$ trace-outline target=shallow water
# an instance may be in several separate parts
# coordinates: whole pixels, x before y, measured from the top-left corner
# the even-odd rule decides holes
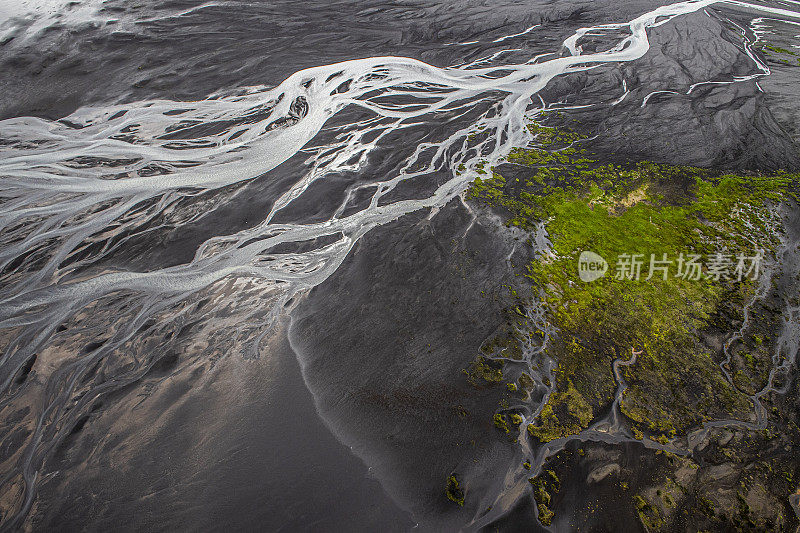
[[[697,164],[770,167],[792,161],[791,139],[776,136],[795,108],[771,115],[760,83],[781,79],[751,49],[760,31],[786,36],[800,19],[797,2],[684,2],[663,6],[655,2],[408,2],[365,5],[360,2],[108,2],[101,3],[28,2],[0,8],[4,97],[0,105],[0,244],[0,318],[3,443],[0,513],[3,528],[57,527],[103,529],[116,522],[142,527],[326,529],[325,520],[345,525],[354,508],[351,527],[408,529],[413,523],[480,527],[490,519],[455,517],[410,495],[442,490],[424,479],[419,442],[437,440],[437,432],[405,419],[369,421],[370,413],[349,411],[350,386],[388,378],[362,360],[370,355],[350,334],[382,336],[417,310],[423,287],[442,289],[436,259],[421,252],[428,231],[432,249],[443,246],[438,234],[472,243],[475,252],[511,258],[522,252],[484,220],[476,237],[474,216],[458,197],[479,172],[531,140],[524,121],[545,109],[560,109],[608,132],[597,148],[613,156],[639,156]],[[735,99],[747,99],[753,131],[713,122],[686,132],[686,113],[674,107],[689,98],[720,106]],[[462,361],[446,359],[446,352],[480,342],[478,329],[457,342],[438,337],[425,364],[457,369]],[[505,487],[490,475],[498,464],[488,461],[484,504],[501,500]],[[358,307],[365,301],[403,305],[381,322]],[[658,52],[671,46],[692,60],[679,76]],[[639,123],[649,123],[660,135],[640,133],[641,143],[621,142],[623,130]],[[737,135],[768,141],[759,153],[736,152]],[[292,346],[303,370],[303,382],[288,359],[287,321],[294,315]],[[388,446],[373,437],[383,432],[412,432],[417,436]],[[396,346],[377,342],[375,358],[396,365]],[[476,308],[452,304],[450,323],[472,315]],[[477,283],[502,276],[477,270]],[[388,278],[403,297],[382,290]],[[412,264],[379,268],[410,256]],[[423,331],[425,324],[410,322],[409,331]]]

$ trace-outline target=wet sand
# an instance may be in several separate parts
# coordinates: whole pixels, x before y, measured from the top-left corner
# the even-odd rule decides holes
[[[144,530],[237,531],[405,531],[414,526],[408,514],[394,504],[358,457],[335,439],[319,417],[303,381],[298,364],[281,331],[265,343],[258,359],[224,358],[209,375],[190,366],[160,381],[146,398],[134,387],[94,414],[92,420],[64,443],[42,476],[38,502],[28,523],[32,530],[85,531],[140,531]]]

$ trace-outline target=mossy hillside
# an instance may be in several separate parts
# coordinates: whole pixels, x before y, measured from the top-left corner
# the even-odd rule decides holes
[[[727,383],[700,334],[718,313],[739,314],[753,290],[751,281],[737,283],[714,279],[688,280],[673,277],[618,281],[609,276],[588,285],[577,278],[577,254],[589,249],[612,261],[622,253],[639,253],[645,258],[683,253],[711,254],[720,249],[733,256],[740,252],[752,256],[758,247],[770,248],[776,244],[769,229],[771,218],[763,206],[766,201],[776,200],[787,184],[785,176],[773,178],[726,176],[713,183],[696,175],[687,192],[695,197],[685,205],[666,202],[650,178],[631,192],[611,195],[589,186],[586,192],[560,193],[551,198],[547,210],[554,257],[541,259],[530,266],[530,278],[545,288],[547,305],[560,333],[558,343],[559,378],[571,377],[578,389],[587,393],[593,403],[600,403],[613,388],[609,374],[610,360],[621,357],[627,360],[632,350],[642,351],[636,365],[625,369],[629,387],[622,405],[625,415],[658,431],[684,430],[706,418],[735,415],[748,408],[745,400]],[[660,177],[657,167],[640,167],[633,171],[644,181],[649,173]],[[599,376],[605,377],[606,387],[599,386]],[[632,195],[637,199],[634,205],[627,205]]]
[[[641,163],[624,166],[599,163],[574,146],[580,136],[540,126],[531,127],[544,146],[512,153],[508,161],[529,169],[527,177],[507,182],[500,172],[475,180],[467,196],[505,212],[510,224],[530,228],[545,219],[553,246],[552,253],[529,264],[528,278],[543,290],[550,317],[559,332],[548,353],[558,361],[557,390],[532,433],[547,439],[575,432],[589,424],[582,421],[556,422],[559,396],[573,388],[595,412],[611,401],[615,385],[611,368],[614,358],[629,359],[632,350],[642,351],[636,364],[625,371],[630,386],[623,402],[624,413],[652,430],[667,432],[682,431],[706,418],[740,413],[749,407],[747,399],[728,384],[716,366],[716,353],[703,343],[703,330],[724,312],[728,326],[753,291],[752,282],[708,279],[692,280],[656,276],[646,281],[647,263],[640,281],[613,279],[614,262],[621,253],[641,253],[646,263],[652,253],[659,260],[665,252],[673,261],[678,253],[712,254],[721,249],[734,257],[738,252],[753,255],[757,247],[772,249],[778,242],[773,229],[777,221],[767,206],[784,198],[796,176],[781,174],[766,176],[715,175],[701,169]],[[609,260],[612,274],[590,284],[578,280],[577,259],[582,250],[592,250]]]

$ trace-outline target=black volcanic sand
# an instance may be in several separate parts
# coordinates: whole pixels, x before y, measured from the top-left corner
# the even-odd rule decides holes
[[[60,119],[84,105],[116,104],[145,99],[195,100],[245,86],[259,85],[274,86],[299,69],[364,57],[386,55],[414,57],[442,67],[478,58],[503,49],[521,48],[503,57],[506,62],[523,62],[543,52],[560,53],[562,41],[581,26],[628,20],[661,4],[652,0],[637,0],[622,4],[611,0],[532,1],[499,0],[486,4],[463,0],[446,3],[416,0],[400,5],[371,4],[367,8],[359,1],[305,2],[300,9],[294,2],[236,2],[196,9],[207,2],[184,0],[170,2],[107,0],[99,13],[110,20],[73,25],[55,19],[52,26],[33,39],[23,39],[21,32],[32,20],[18,20],[19,35],[0,44],[0,88],[5,96],[0,103],[0,118],[29,115]],[[124,247],[115,251],[95,268],[116,268],[147,271],[188,262],[205,239],[257,226],[267,216],[275,199],[284,193],[302,171],[306,155],[300,153],[273,171],[227,188],[181,201],[180,211],[203,213],[197,220],[176,228],[169,225],[131,237]],[[330,176],[313,186],[326,189],[308,192],[309,203],[301,199],[293,205],[305,208],[294,220],[311,223],[331,213],[315,211],[321,206],[336,208],[343,189],[364,176]],[[491,43],[497,37],[523,31],[534,24],[542,24],[524,39]],[[389,149],[402,150],[412,144],[405,138]],[[454,42],[481,42],[460,47]],[[374,172],[392,172],[385,165]],[[387,157],[397,162],[397,156],[390,153]],[[452,132],[453,124],[443,124]]]
[[[61,445],[45,471],[28,525],[38,531],[405,531],[414,527],[410,517],[390,500],[360,460],[335,439],[319,419],[301,377],[297,363],[281,329],[265,346],[261,357],[255,359],[225,358],[211,371],[204,362],[161,376],[151,374],[135,386],[104,399],[105,403]]]
[[[412,215],[367,234],[332,278],[312,290],[296,311],[290,334],[321,412],[337,434],[374,468],[392,495],[405,504],[426,527],[465,525],[484,510],[509,471],[518,467],[516,449],[491,424],[501,391],[471,387],[461,371],[477,356],[480,345],[500,323],[504,299],[484,298],[515,278],[504,258],[509,254],[508,235],[482,217],[463,238],[469,215],[454,201],[429,221],[424,213]],[[632,92],[614,113],[606,107],[563,113],[564,125],[599,130],[600,136],[590,147],[603,159],[618,160],[645,158],[666,162],[739,168],[796,168],[798,148],[769,109],[770,98],[750,82],[701,86],[688,95],[662,95],[642,109],[641,99],[653,90],[665,88],[685,93],[692,84],[755,72],[728,23],[700,12],[680,18],[651,32],[653,47],[641,61],[558,78],[542,93],[546,101],[561,99],[577,104],[619,97],[619,76],[624,75]],[[630,494],[620,494],[618,485],[603,481],[587,482],[589,472],[577,467],[565,483],[557,510],[556,530],[568,530],[579,525],[600,530],[634,531],[641,527],[630,507]],[[637,444],[618,447],[596,446],[633,471],[647,471],[657,459]],[[536,527],[530,498],[526,495],[496,526],[505,531],[530,531]],[[444,497],[445,481],[452,472],[465,482],[467,496],[463,510]],[[587,516],[571,518],[572,504],[587,508]],[[470,415],[458,417],[459,405]],[[593,517],[591,507],[605,507]]]
[[[162,379],[154,394],[151,379],[114,394],[65,441],[40,474],[39,492],[29,523],[34,529],[68,531],[199,529],[363,531],[408,530],[419,520],[423,529],[449,529],[467,523],[491,503],[483,498],[498,493],[507,472],[519,469],[519,449],[493,427],[491,418],[505,389],[470,385],[461,371],[476,357],[480,345],[500,324],[509,297],[502,284],[516,285],[517,267],[533,252],[484,212],[473,226],[469,212],[456,200],[428,219],[429,211],[414,213],[365,235],[333,277],[311,291],[295,311],[290,336],[303,368],[305,384],[281,331],[256,360],[224,356],[211,375],[190,367]],[[190,9],[201,2],[131,3],[106,1],[109,16],[155,19],[115,30],[112,26],[54,27],[34,42],[0,42],[3,99],[0,117],[30,114],[58,118],[82,105],[148,98],[201,98],[215,90],[250,84],[275,84],[299,68],[376,54],[410,55],[441,65],[483,53],[485,45],[452,48],[444,43],[510,34],[542,20],[552,20],[521,54],[558,50],[561,40],[579,26],[629,19],[657,2],[496,2],[411,3],[395,9],[365,8],[352,2],[290,4],[286,1],[210,8],[179,17],[170,14]],[[619,97],[621,75],[633,93],[611,112],[606,105],[564,115],[601,135],[592,148],[608,159],[647,158],[676,163],[768,168],[796,166],[796,149],[784,131],[795,133],[797,68],[767,79],[762,94],[753,82],[699,87],[689,95],[659,95],[641,109],[641,99],[652,90],[668,88],[683,94],[692,83],[754,72],[725,22],[701,13],[680,18],[651,32],[655,45],[643,60],[557,79],[542,94],[547,102],[581,103],[603,94],[604,102]],[[209,213],[188,232],[169,235],[154,254],[152,243],[137,241],[117,266],[146,269],[187,261],[203,239],[257,224],[292,177],[289,170],[276,181],[255,179],[241,191],[220,192],[220,201],[198,206]],[[583,500],[563,488],[556,519],[569,516],[568,509],[602,494],[607,508],[601,518],[582,523],[617,530],[637,527],[634,517],[619,514],[610,477],[593,484]],[[505,531],[535,530],[530,499],[522,499],[498,525]],[[444,497],[446,479],[455,472],[468,492],[463,509]],[[634,470],[651,468],[638,446],[628,446],[618,461]],[[594,464],[580,464],[563,484],[580,487]],[[327,182],[319,197],[338,194],[344,185]]]
[[[555,514],[551,528],[556,531],[644,532],[635,511],[630,503],[638,485],[635,480],[642,480],[644,484],[653,471],[667,461],[662,456],[658,456],[638,443],[626,443],[613,446],[601,443],[571,441],[559,455],[547,463],[547,468],[554,471],[560,479],[561,489],[553,493],[551,502]],[[532,531],[531,524],[539,524],[534,513],[535,504],[532,498],[525,498],[509,513],[491,525],[486,531],[500,530],[506,533]],[[622,473],[634,488],[623,489],[620,485]]]
[[[509,293],[502,285],[516,286],[516,276],[506,257],[519,266],[531,257],[533,249],[483,214],[472,225],[470,215],[456,199],[429,220],[426,212],[409,215],[364,237],[334,275],[311,291],[294,313],[290,336],[301,361],[307,382],[323,415],[335,432],[387,482],[387,489],[427,526],[463,523],[492,503],[480,499],[489,495],[510,468],[520,466],[518,446],[500,438],[491,421],[505,388],[503,384],[472,386],[462,372],[477,355],[481,343],[501,324],[502,309],[510,304]],[[466,483],[467,498],[463,510],[445,497],[446,481],[451,472]]]
[[[576,127],[599,136],[590,146],[606,158],[616,161],[648,159],[666,163],[721,168],[771,170],[800,168],[800,150],[788,132],[796,132],[797,88],[800,84],[800,68],[778,66],[778,75],[765,77],[760,84],[770,90],[763,92],[755,80],[727,83],[732,79],[757,73],[758,69],[742,49],[742,37],[731,23],[716,16],[698,12],[676,18],[668,24],[649,31],[651,49],[640,59],[630,63],[604,65],[592,70],[556,78],[540,93],[546,102],[561,101],[570,105],[581,105],[600,101],[610,103],[622,96],[621,81],[625,80],[630,93],[610,111],[606,108],[600,111],[595,107],[572,110],[566,115],[565,126]],[[746,28],[748,20],[739,14],[724,12]],[[652,95],[643,108],[644,98],[657,91],[670,91]]]
[[[0,44],[0,88],[5,96],[0,104],[0,118],[29,115],[58,119],[85,105],[156,98],[188,100],[202,99],[213,92],[251,85],[276,85],[297,70],[349,59],[383,55],[409,56],[443,66],[480,56],[494,38],[520,32],[539,22],[546,26],[532,37],[530,45],[546,45],[545,51],[557,51],[561,41],[577,27],[598,22],[619,22],[661,4],[652,0],[636,0],[623,3],[607,0],[534,1],[496,0],[491,2],[412,0],[403,3],[317,0],[300,3],[289,0],[258,2],[236,0],[214,5],[204,0],[108,0],[102,3],[98,19],[74,24],[54,18],[51,25],[33,39],[24,39],[23,32],[34,20],[27,16],[13,24],[18,30]],[[467,42],[482,39],[484,44],[450,46],[455,42]],[[523,61],[535,55],[527,44]],[[64,1],[64,11],[75,7]]]

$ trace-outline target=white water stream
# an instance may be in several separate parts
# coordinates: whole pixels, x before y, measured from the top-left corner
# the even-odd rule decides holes
[[[635,61],[649,50],[647,31],[674,18],[718,4],[757,11],[778,18],[800,20],[799,12],[739,1],[693,0],[660,7],[629,22],[580,29],[563,43],[567,53],[553,59],[487,67],[484,59],[453,68],[438,68],[417,60],[399,57],[372,57],[297,71],[275,88],[257,87],[196,102],[156,100],[106,107],[82,108],[61,122],[25,117],[0,120],[0,330],[7,328],[13,338],[0,356],[0,394],[8,390],[17,371],[46,343],[58,326],[96,300],[122,291],[140,295],[143,303],[135,321],[117,331],[109,342],[71,365],[82,368],[132,337],[140,325],[170,302],[177,302],[229,277],[253,277],[273,283],[278,295],[271,300],[273,320],[293,296],[322,282],[336,270],[356,242],[370,230],[419,209],[440,207],[463,192],[482,166],[498,165],[513,148],[526,146],[532,139],[525,122],[542,109],[537,93],[555,77],[609,63]],[[257,178],[299,155],[306,158],[304,169],[260,224],[232,235],[213,237],[202,244],[189,263],[145,272],[112,271],[94,272],[85,269],[125,244],[129,238],[186,199]],[[296,201],[316,181],[346,170],[358,172],[389,135],[449,116],[462,116],[481,109],[474,123],[447,134],[443,141],[419,143],[397,173],[350,190],[338,210],[326,221],[311,223],[278,223],[275,216]],[[47,426],[53,423],[77,378],[73,376],[46,400],[28,451],[18,466],[24,477],[26,498],[18,517],[29,508]],[[450,176],[426,198],[398,198],[393,192],[405,181],[423,179],[438,172]],[[609,50],[584,54],[580,44],[587,35],[627,33]],[[318,140],[335,119],[352,108],[363,108],[371,117],[340,125],[322,143]],[[275,246],[328,237],[324,245],[300,252],[274,252]],[[354,194],[371,190],[369,205],[355,213],[346,211]],[[513,36],[536,38],[534,27]]]

